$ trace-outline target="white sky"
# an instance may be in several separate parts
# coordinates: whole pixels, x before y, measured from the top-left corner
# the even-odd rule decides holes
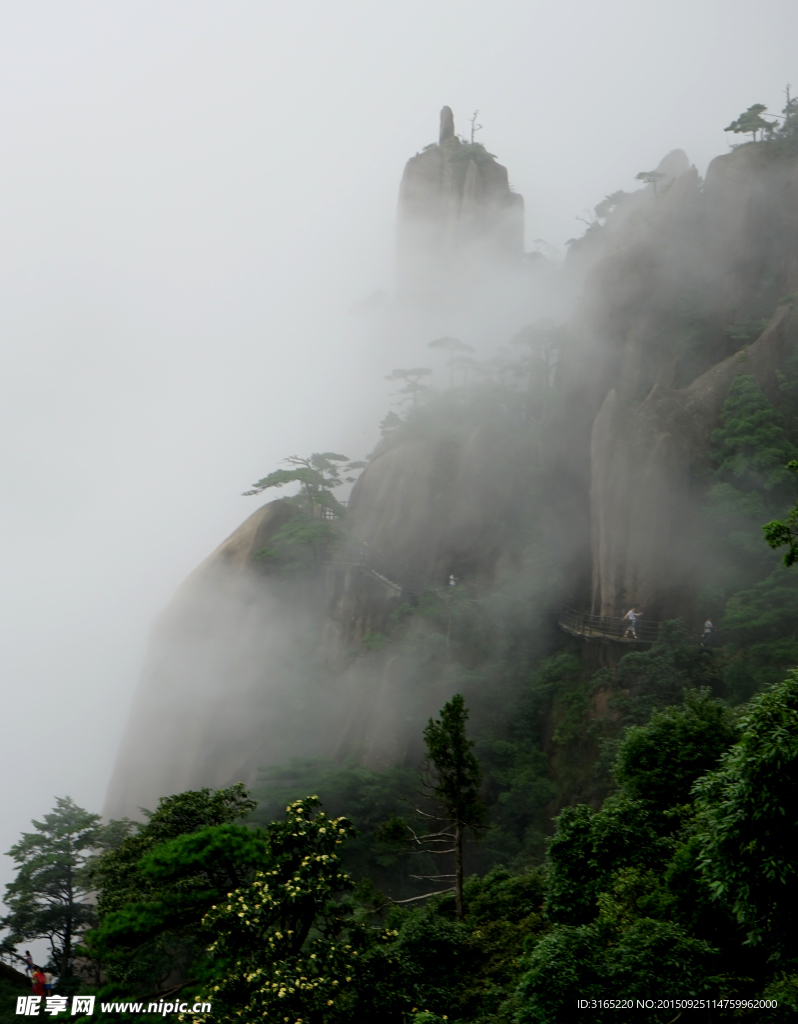
[[[239,493],[287,454],[333,449],[361,458],[373,445],[392,363],[346,312],[376,288],[390,289],[396,192],[405,160],[437,136],[438,110],[451,104],[460,132],[479,107],[480,139],[509,169],[511,182],[527,201],[527,241],[540,237],[557,246],[583,229],[574,217],[680,146],[704,174],[708,161],[729,146],[723,127],[754,101],[780,111],[786,81],[798,82],[798,4],[793,0],[524,0],[291,1],[198,0],[86,2],[4,0],[0,6],[0,420],[2,424],[0,598],[3,704],[1,852],[61,794],[99,810],[153,617],[186,574],[256,506]],[[11,863],[0,857],[0,881],[11,876]]]

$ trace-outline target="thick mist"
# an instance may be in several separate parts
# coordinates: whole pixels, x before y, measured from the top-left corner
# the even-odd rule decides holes
[[[462,336],[484,356],[535,315],[565,316],[566,298],[544,287],[530,309],[504,302],[503,282],[481,314],[456,300],[448,310],[400,311],[392,307],[395,200],[404,161],[436,137],[438,108],[452,105],[460,132],[476,107],[484,127],[478,138],[498,157],[526,202],[526,249],[542,238],[559,253],[582,228],[575,216],[681,147],[703,174],[710,158],[728,147],[722,128],[754,101],[780,109],[782,88],[793,72],[796,11],[788,2],[746,3],[671,4],[667,12],[617,2],[606,4],[403,5],[392,10],[354,2],[323,9],[301,3],[280,11],[249,4],[6,4],[0,14],[4,113],[1,225],[4,468],[2,651],[6,703],[4,849],[62,793],[99,809],[138,676],[151,623],[184,576],[255,508],[240,492],[289,454],[331,449],[359,458],[372,449],[392,391],[383,379],[397,364],[432,364],[426,342],[442,333]]]

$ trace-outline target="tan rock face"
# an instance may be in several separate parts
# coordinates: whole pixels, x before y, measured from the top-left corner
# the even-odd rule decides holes
[[[588,411],[601,403],[591,427],[590,458],[591,495],[592,611],[616,616],[635,603],[652,619],[682,617],[689,621],[702,613],[694,605],[701,560],[695,519],[710,466],[710,440],[734,376],[753,374],[771,401],[779,402],[776,374],[784,355],[790,306],[775,306],[779,296],[798,290],[798,161],[763,163],[758,149],[746,147],[714,161],[701,191],[694,171],[679,177],[668,195],[630,219],[611,251],[595,266],[576,325],[586,363],[595,371],[590,381],[571,354],[570,383]],[[696,374],[688,359],[680,311],[694,296],[699,298],[703,329],[715,332],[714,366]],[[723,358],[724,324],[750,316],[768,286],[772,315],[766,332],[745,349]]]
[[[291,505],[277,500],[258,510],[187,579],[154,627],[148,658],[109,792],[106,813],[120,817],[183,789],[253,781],[257,764],[358,749],[367,763],[386,764],[406,756],[413,738],[403,724],[408,681],[388,659],[375,674],[367,657],[353,656],[366,632],[383,632],[403,589],[445,585],[450,573],[480,586],[519,561],[523,546],[522,519],[537,499],[531,483],[537,472],[547,479],[547,542],[573,553],[574,600],[602,614],[620,614],[634,602],[652,619],[695,615],[696,514],[709,464],[710,440],[731,382],[738,373],[753,374],[773,401],[778,395],[775,374],[788,341],[790,306],[776,307],[777,298],[798,289],[798,161],[762,164],[758,149],[745,147],[713,162],[703,186],[693,168],[676,174],[663,195],[642,194],[620,213],[598,248],[555,375],[556,407],[543,439],[513,443],[500,412],[396,435],[381,445],[351,495],[347,528],[366,549],[376,574],[349,564],[331,568],[300,588],[269,577],[253,557],[294,513]],[[408,257],[407,273],[452,266],[473,241],[506,254],[519,253],[520,200],[508,190],[506,171],[491,159],[479,159],[456,139],[447,115],[441,119],[441,142],[408,162],[400,202],[400,243]],[[774,297],[769,327],[759,339],[740,352],[730,353],[723,326],[757,308],[764,281]],[[684,311],[699,317],[710,343],[702,365],[690,355]],[[420,717],[434,713],[452,693],[430,691],[413,696]]]
[[[153,626],[147,658],[108,792],[105,812],[111,816],[136,815],[140,806],[153,808],[161,796],[200,786],[223,786],[241,778],[250,783],[264,746],[290,757],[290,737],[280,735],[280,707],[303,633],[318,617],[308,605],[290,600],[290,594],[271,585],[254,556],[295,512],[285,501],[274,501],[257,510],[187,578]]]
[[[298,583],[280,582],[261,568],[254,556],[295,512],[290,504],[277,500],[258,510],[188,577],[154,627],[144,670],[107,798],[106,813],[115,818],[155,804],[160,796],[205,785],[218,788],[238,780],[254,783],[257,765],[285,761],[294,756],[330,756],[355,747],[368,764],[386,765],[402,759],[419,741],[420,729],[406,727],[407,681],[389,662],[375,674],[368,659],[360,657],[363,635],[386,631],[392,611],[415,590],[447,585],[450,572],[475,584],[490,581],[498,569],[512,565],[521,545],[514,521],[523,506],[525,452],[509,452],[500,423],[441,436],[419,436],[384,445],[356,485],[350,503],[346,530],[366,546],[365,556],[355,547],[349,562],[327,564],[319,573]],[[422,717],[434,714],[451,694],[445,689],[413,696]],[[286,722],[301,730],[292,735]]]
[[[365,634],[385,631],[391,612],[412,587],[445,583],[450,572],[488,580],[502,561],[512,559],[508,513],[512,511],[518,474],[500,471],[505,457],[501,431],[489,426],[463,434],[384,445],[351,496],[349,528],[366,545],[378,564],[373,570],[352,564],[330,565],[315,580],[295,585],[270,577],[253,557],[294,513],[291,505],[277,500],[258,510],[189,576],[154,626],[147,659],[108,794],[106,812],[115,817],[155,805],[160,796],[199,786],[223,786],[239,779],[253,783],[257,766],[303,755],[331,756],[346,742],[357,745],[371,763],[387,763],[404,755],[408,739],[396,725],[403,701],[402,684],[387,667],[377,684],[353,659]],[[507,171],[479,146],[466,146],[455,135],[452,111],[441,111],[439,142],[409,162],[403,178],[399,206],[400,253],[407,282],[438,286],[482,269],[484,261],[521,260],[523,244],[523,200],[509,189]],[[304,720],[291,702],[309,701],[303,734],[288,735],[284,722]],[[449,695],[429,694],[419,700],[431,715]]]
[[[507,172],[482,146],[463,143],[454,133],[454,120],[450,108],[443,107],[438,145],[431,145],[408,161],[401,181],[397,223],[399,289],[408,295],[436,291],[470,275],[478,275],[483,263],[520,262],[523,252],[524,211],[523,198],[510,189]]]
[[[507,438],[499,424],[486,424],[457,434],[408,436],[399,443],[382,445],[356,485],[350,501],[348,526],[355,535],[366,543],[389,574],[392,567],[430,585],[444,585],[450,573],[458,577],[466,573],[473,579],[491,579],[499,563],[511,561],[516,540],[512,532],[513,514],[522,498],[524,482],[517,473],[523,464],[524,454],[508,451]]]

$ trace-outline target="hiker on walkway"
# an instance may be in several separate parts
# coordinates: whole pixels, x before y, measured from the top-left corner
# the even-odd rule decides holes
[[[25,951],[24,961],[26,964],[25,972],[28,976],[32,975],[34,969],[34,965],[31,953],[30,951]]]
[[[707,619],[704,624],[704,629],[701,638],[701,646],[707,648],[711,646],[713,625],[711,620]]]
[[[623,636],[626,637],[630,635],[637,640],[636,627],[636,622],[639,614],[634,605],[633,607],[629,609],[623,618],[624,620],[628,620],[629,625],[627,626]]]
[[[45,975],[40,968],[36,968],[32,977],[32,995],[45,996]]]

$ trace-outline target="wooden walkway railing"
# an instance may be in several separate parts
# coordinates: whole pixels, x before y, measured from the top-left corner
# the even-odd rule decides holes
[[[629,644],[641,643],[651,644],[658,638],[659,622],[638,618],[633,628],[629,620],[619,617],[590,615],[570,608],[563,608],[557,620],[561,628],[572,635],[588,638],[606,639]]]
[[[429,575],[416,572],[400,565],[389,565],[375,555],[367,546],[354,542],[331,552],[324,561],[330,569],[352,569],[374,577],[397,592],[397,596],[408,596],[421,593],[435,585],[435,581]]]
[[[587,639],[603,639],[626,644],[653,644],[658,638],[661,622],[638,618],[633,629],[629,620],[620,617],[598,616],[584,613],[568,607],[561,609],[558,618],[559,627],[569,634]],[[723,632],[712,629],[709,634],[699,631],[688,631],[686,635],[687,642],[707,650],[723,645]]]

